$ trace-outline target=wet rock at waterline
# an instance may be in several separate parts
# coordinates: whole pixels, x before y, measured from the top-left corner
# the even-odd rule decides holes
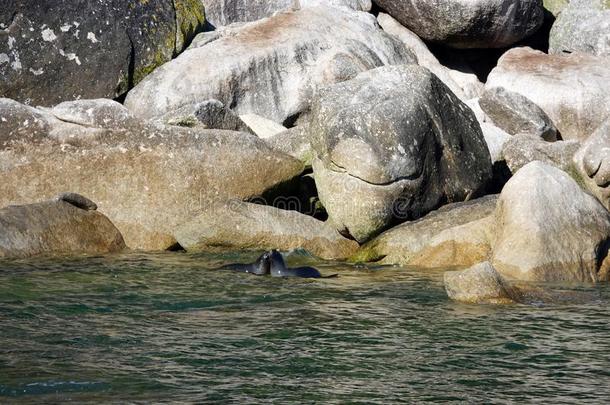
[[[497,66],[489,75],[485,88],[503,87],[509,91],[518,93],[526,97],[540,107],[550,118],[564,140],[585,140],[610,114],[610,75],[610,58],[596,57],[586,54],[578,53],[555,55],[548,55],[530,48],[515,48],[506,52],[500,59]]]
[[[290,180],[303,171],[303,163],[270,148],[256,136],[239,132],[183,128],[152,124],[135,118],[120,104],[107,100],[88,100],[69,102],[47,111],[37,110],[10,100],[0,99],[0,188],[0,206],[39,201],[69,189],[91,197],[122,233],[128,246],[135,249],[154,250],[167,249],[176,243],[174,233],[178,226],[209,204],[231,198],[248,198],[260,195],[277,184]],[[28,116],[36,120],[21,121]],[[105,125],[83,125],[103,122]]]
[[[50,2],[35,0],[5,1],[0,8],[0,95],[28,104],[49,106],[64,101],[82,98],[117,97],[139,82],[155,68],[172,59],[203,26],[204,20],[203,6],[199,0],[156,0],[133,2],[110,0],[95,1],[87,0],[61,0]]]
[[[459,202],[474,197],[484,189],[491,176],[491,160],[479,125],[472,111],[465,105],[430,71],[417,65],[381,67],[362,73],[354,79],[325,88],[313,102],[312,121],[308,129],[315,155],[313,169],[321,201],[328,211],[331,222],[343,233],[363,242],[386,229],[394,222],[418,218],[446,202]]]
[[[582,180],[588,189],[603,203],[606,208],[610,209],[610,116],[584,143],[582,147],[574,157],[574,163]]]
[[[476,304],[507,304],[514,303],[516,292],[509,284],[494,268],[489,262],[482,262],[466,270],[447,272],[444,275],[444,284],[448,297],[453,300],[465,303]]]
[[[493,244],[493,254],[492,263],[501,274],[520,280],[553,282],[570,281],[593,282],[607,278],[607,255],[610,244],[610,212],[592,196],[584,192],[570,176],[556,167],[537,161],[528,164],[518,171],[510,181],[506,184],[498,202],[496,220],[499,225]]]
[[[289,250],[301,248],[321,258],[331,260],[348,258],[357,250],[358,244],[341,236],[334,228],[323,222],[295,211],[284,210],[268,206],[235,201],[206,207],[204,211],[181,225],[175,235],[179,244],[189,252],[223,250],[263,250],[272,249]]]
[[[458,48],[499,48],[506,47],[535,33],[543,23],[543,9],[541,0],[481,0],[477,1],[467,0],[374,0],[377,4],[389,14],[424,40]]]
[[[201,100],[217,99],[240,115],[252,113],[279,123],[292,119],[309,108],[309,100],[319,87],[352,78],[360,72],[384,65],[417,62],[404,45],[380,29],[372,15],[362,12],[324,7],[311,7],[292,12],[285,12],[263,20],[248,24],[203,46],[192,49],[158,69],[132,90],[124,103],[134,114],[146,118],[154,118]]]
[[[26,205],[18,205],[8,206],[0,209],[0,258],[22,258],[43,255],[68,255],[113,253],[125,250],[126,246],[121,234],[108,218],[93,209],[82,209],[70,203],[65,201],[66,195],[62,195],[59,199]],[[70,199],[74,200],[77,196],[73,194]],[[84,201],[82,195],[77,198]]]

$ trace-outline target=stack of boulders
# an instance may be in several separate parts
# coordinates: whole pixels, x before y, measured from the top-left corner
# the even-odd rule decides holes
[[[510,280],[542,282],[599,282],[609,278],[610,213],[610,6],[606,0],[545,1],[539,0],[273,0],[164,0],[129,3],[115,1],[63,0],[56,5],[22,1],[0,10],[0,163],[0,206],[24,206],[6,208],[6,250],[18,255],[123,249],[209,251],[251,249],[305,249],[322,258],[435,268],[476,266],[467,273],[446,276],[449,296],[469,302],[517,302],[522,293]],[[39,232],[69,226],[69,220],[98,229],[98,239],[80,247],[67,242],[63,250],[49,243],[16,242],[23,229]],[[39,203],[68,190],[92,197],[108,220],[64,202]],[[104,220],[116,224],[122,245]],[[52,213],[41,225],[40,211]]]

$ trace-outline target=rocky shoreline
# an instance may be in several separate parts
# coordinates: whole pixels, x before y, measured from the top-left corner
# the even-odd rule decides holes
[[[51,7],[27,0],[0,11],[0,177],[0,256],[4,258],[180,249],[195,251],[304,249],[323,259],[429,268],[471,268],[459,274],[448,273],[445,281],[449,297],[464,302],[523,302],[527,293],[513,283],[606,282],[610,276],[610,5],[607,0],[540,1],[485,0],[481,2],[412,0],[389,1],[339,0],[264,1],[224,0],[151,0],[130,6],[114,1],[63,0]]]

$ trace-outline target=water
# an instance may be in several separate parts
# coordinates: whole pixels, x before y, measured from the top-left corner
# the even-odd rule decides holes
[[[450,302],[443,291],[441,272],[426,272],[415,269],[352,267],[340,264],[318,264],[323,273],[341,272],[341,278],[324,280],[285,280],[215,271],[210,268],[248,257],[222,257],[171,253],[155,255],[133,254],[123,256],[72,259],[68,261],[13,261],[0,263],[0,403],[79,402],[142,402],[273,403],[283,404],[326,403],[378,404],[435,401],[503,403],[540,401],[552,403],[605,402],[610,394],[610,319],[608,315],[610,292],[607,285],[589,288],[595,299],[587,304],[530,306],[470,306]],[[308,262],[299,256],[291,261]]]

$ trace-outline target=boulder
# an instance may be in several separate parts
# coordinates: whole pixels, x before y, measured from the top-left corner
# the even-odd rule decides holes
[[[240,116],[241,121],[245,123],[248,128],[261,139],[267,139],[272,137],[282,132],[286,131],[287,128],[273,121],[257,115],[255,114],[245,114]]]
[[[259,20],[273,15],[278,12],[287,10],[319,5],[325,5],[351,8],[355,10],[370,11],[372,5],[370,0],[201,0],[205,6],[206,12],[206,18],[208,22],[212,27],[216,28],[239,22],[249,22]]]
[[[549,40],[549,53],[576,52],[583,52],[598,56],[610,57],[610,2],[606,0],[572,0],[559,15],[552,28]]]
[[[247,203],[235,200],[227,203],[210,206],[202,212],[184,223],[175,234],[179,244],[189,252],[223,250],[263,250],[278,249],[283,250],[304,249],[321,258],[331,260],[347,258],[357,250],[358,244],[341,236],[336,230],[325,223],[296,211],[284,210],[269,206]]]
[[[266,143],[272,148],[287,154],[301,161],[305,166],[311,166],[313,157],[313,153],[308,136],[307,126],[298,126],[286,130],[269,138],[265,139]]]
[[[464,303],[475,304],[509,304],[515,302],[515,291],[509,284],[496,270],[489,262],[482,262],[466,270],[458,271],[453,271],[444,273],[444,284],[448,297],[453,300]]]
[[[546,113],[558,130],[563,140],[585,140],[603,121],[610,113],[610,70],[608,66],[610,59],[578,53],[559,55],[548,55],[530,48],[514,48],[505,53],[500,59],[497,66],[489,75],[486,88],[502,87],[508,90],[525,96],[537,105]]]
[[[429,70],[416,65],[383,67],[362,73],[352,80],[331,86],[320,92],[313,102],[309,132],[315,155],[313,169],[321,201],[328,211],[331,221],[343,234],[350,235],[360,242],[364,242],[389,227],[392,223],[419,218],[444,203],[459,202],[473,197],[483,190],[491,177],[491,160],[479,125],[472,111],[464,104]]]
[[[58,0],[51,2],[35,0],[5,1],[0,9],[0,95],[28,104],[49,106],[67,100],[104,97],[113,98],[123,94],[158,66],[170,60],[179,53],[203,26],[204,20],[203,6],[199,0],[153,0],[134,2],[114,0]]]
[[[281,124],[309,109],[309,100],[319,87],[351,78],[360,72],[384,65],[416,62],[415,58],[404,45],[380,29],[372,15],[345,9],[322,7],[309,7],[301,10],[281,13],[269,18],[245,25],[202,46],[189,50],[155,71],[128,94],[125,104],[134,114],[146,118],[158,117],[187,105],[216,98],[239,115],[253,113]]]
[[[556,17],[564,10],[569,3],[570,5],[570,0],[543,0],[543,4],[545,9],[546,10],[553,15],[552,16]]]
[[[543,162],[536,161],[526,165],[516,173],[503,189],[497,205],[496,220],[498,226],[493,243],[492,263],[501,274],[520,280],[554,282],[593,282],[601,280],[608,275],[604,271],[608,264],[604,264],[610,244],[610,213],[592,196],[584,192],[571,177],[559,169]]]
[[[209,129],[219,129],[237,131],[252,132],[246,124],[241,120],[239,116],[221,102],[217,100],[208,100],[185,106],[177,110],[170,112],[157,120],[164,124],[188,127],[194,127],[198,126]]]
[[[536,32],[543,23],[543,9],[541,0],[523,0],[516,2],[512,0],[482,0],[478,1],[466,0],[374,0],[377,4],[393,17],[424,40],[439,43],[457,48],[499,48],[506,47]]]
[[[508,167],[513,174],[529,163],[535,161],[540,161],[555,166],[564,171],[572,173],[572,159],[580,147],[580,142],[576,141],[566,141],[548,142],[535,135],[516,135],[508,140],[504,145],[502,151],[502,156]]]
[[[480,123],[482,132],[490,154],[492,163],[494,164],[505,160],[502,152],[505,144],[513,137],[501,129],[492,124],[486,122]]]
[[[550,119],[544,111],[530,100],[522,95],[518,93],[511,92],[501,87],[495,87],[486,89],[479,100],[479,104],[482,109],[491,122],[506,132],[511,135],[523,134],[530,135],[534,135],[549,141],[553,141],[557,140],[557,130]]]
[[[578,152],[574,155],[574,164],[581,178],[586,186],[603,204],[606,208],[610,209],[610,116],[584,143]]]
[[[302,163],[270,148],[256,136],[239,132],[185,128],[153,124],[137,119],[118,103],[107,100],[86,100],[64,103],[47,111],[39,111],[9,100],[0,99],[0,174],[0,206],[38,201],[68,189],[90,196],[121,231],[128,246],[135,249],[156,250],[166,249],[176,243],[174,233],[178,226],[208,204],[232,198],[248,198],[260,195],[277,184],[290,180],[304,171]],[[31,121],[27,125],[21,118],[37,115],[38,122]],[[37,128],[36,132],[29,131],[33,127]]]
[[[426,268],[435,268],[461,266],[470,266],[484,260],[488,260],[491,254],[490,239],[493,234],[494,220],[493,216],[498,196],[488,196],[480,199],[462,203],[451,204],[429,214],[420,220],[404,223],[385,232],[361,247],[352,260],[356,262],[372,262],[391,265],[411,265]]]
[[[126,249],[122,235],[106,216],[92,209],[83,209],[65,201],[65,195],[55,200],[26,205],[13,205],[0,209],[0,258],[22,258],[43,255],[101,254],[119,252]],[[77,196],[72,195],[72,200]],[[81,200],[85,197],[79,196]]]

